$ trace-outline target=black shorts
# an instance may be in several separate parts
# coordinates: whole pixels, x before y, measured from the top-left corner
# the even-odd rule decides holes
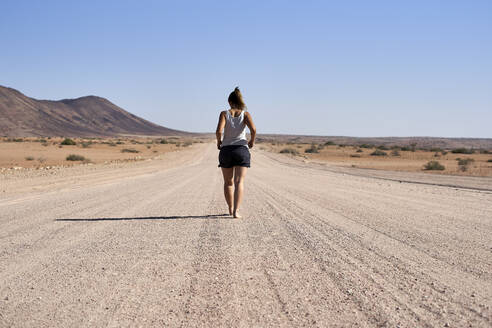
[[[250,156],[249,147],[242,145],[230,145],[221,147],[219,154],[219,167],[227,168],[231,168],[237,166],[250,167]]]

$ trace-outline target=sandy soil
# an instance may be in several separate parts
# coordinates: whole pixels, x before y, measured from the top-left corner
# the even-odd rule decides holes
[[[391,180],[402,176],[373,177],[370,171],[307,163],[282,155],[257,150],[252,153],[252,168],[248,173],[242,219],[236,220],[224,215],[221,175],[216,163],[217,151],[213,144],[199,144],[180,152],[167,153],[159,160],[109,165],[80,166],[61,170],[22,172],[0,176],[0,327],[120,327],[124,326],[217,327],[491,327],[492,320],[492,178],[483,178],[479,181],[464,177],[446,177],[453,187],[434,185],[443,182],[432,176],[417,184],[420,177],[405,172],[405,183]]]
[[[409,172],[425,172],[429,174],[475,176],[492,177],[492,160],[492,154],[481,154],[478,150],[473,154],[458,154],[448,151],[445,155],[441,152],[418,150],[414,152],[410,151],[403,151],[399,150],[397,155],[393,155],[392,150],[384,150],[388,156],[370,156],[377,148],[361,148],[353,146],[340,147],[335,145],[324,146],[318,153],[305,153],[306,148],[311,148],[311,144],[261,143],[258,147],[277,153],[284,149],[290,149],[298,152],[298,156],[306,158],[312,161],[325,162],[339,166],[353,167],[369,169],[385,170]],[[424,165],[430,161],[437,161],[446,168],[443,170],[436,170],[428,171],[424,170]],[[457,159],[467,159],[471,161],[466,167],[460,166]]]
[[[123,161],[141,160],[155,157],[168,152],[181,150],[184,147],[192,146],[193,142],[198,143],[203,141],[197,138],[186,138],[164,137],[170,143],[164,144],[159,143],[163,138],[143,138],[142,137],[133,139],[127,138],[105,138],[91,139],[73,138],[77,145],[60,145],[64,138],[18,138],[23,142],[7,142],[8,138],[0,138],[0,170],[25,168],[38,169],[54,166],[71,166],[78,165],[82,162],[96,163],[103,163]],[[65,158],[71,154],[83,156],[86,159],[82,161],[69,161]]]

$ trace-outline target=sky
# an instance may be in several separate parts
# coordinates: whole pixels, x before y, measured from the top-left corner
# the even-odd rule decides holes
[[[259,133],[272,133],[337,136],[399,136],[492,137],[492,1],[417,0],[411,1],[268,1],[124,1],[80,1],[2,0],[0,6],[0,85],[12,87],[31,97],[54,100],[92,95],[104,97],[126,110],[163,126],[194,132],[214,132],[220,110],[228,109],[227,96],[238,85]]]

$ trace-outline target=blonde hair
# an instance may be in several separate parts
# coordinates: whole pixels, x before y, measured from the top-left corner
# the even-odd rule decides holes
[[[238,87],[236,87],[233,92],[231,92],[228,98],[228,101],[232,108],[235,108],[243,110],[247,107],[246,106],[243,100],[243,98],[241,92]]]

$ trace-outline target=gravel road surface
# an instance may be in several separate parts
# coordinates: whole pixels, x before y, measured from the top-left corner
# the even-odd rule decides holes
[[[492,179],[438,178],[399,173],[393,179],[390,174],[351,170],[301,161],[287,156],[256,150],[252,152],[252,167],[247,174],[241,220],[227,216],[222,193],[222,177],[217,165],[217,151],[212,144],[198,144],[187,150],[168,154],[161,159],[117,165],[82,166],[68,169],[23,173],[0,177],[0,327],[365,327],[492,327]]]

